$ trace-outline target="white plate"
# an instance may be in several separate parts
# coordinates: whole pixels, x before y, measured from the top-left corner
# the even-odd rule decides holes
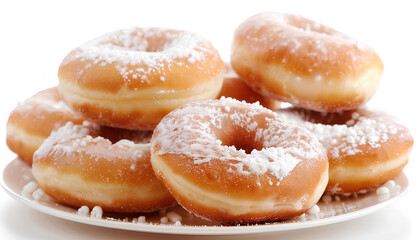
[[[45,195],[37,201],[30,196],[22,196],[22,188],[28,183],[34,180],[29,166],[19,159],[15,159],[5,167],[1,181],[2,187],[14,198],[37,210],[53,216],[77,222],[104,227],[135,231],[174,234],[197,235],[221,235],[240,234],[263,233],[315,227],[344,221],[367,215],[397,201],[407,192],[408,186],[408,180],[404,173],[403,173],[395,179],[396,186],[390,189],[390,195],[378,195],[374,192],[356,196],[348,197],[332,197],[332,201],[327,201],[323,200],[318,203],[320,210],[319,214],[304,214],[294,219],[286,221],[266,224],[250,225],[224,226],[217,223],[205,221],[188,213],[179,206],[168,209],[167,211],[175,211],[183,217],[181,226],[178,226],[173,223],[164,224],[160,224],[160,219],[165,213],[152,213],[144,214],[147,223],[136,223],[131,221],[142,214],[121,215],[104,213],[103,219],[98,219],[78,214],[77,209],[60,204],[53,199]]]

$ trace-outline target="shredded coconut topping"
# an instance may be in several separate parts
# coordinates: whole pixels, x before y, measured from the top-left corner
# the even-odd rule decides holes
[[[268,173],[274,176],[280,181],[285,177],[303,160],[311,160],[317,158],[323,153],[322,148],[316,140],[312,138],[305,129],[293,125],[287,125],[275,114],[270,110],[264,108],[257,103],[251,104],[224,97],[220,99],[188,104],[172,112],[164,118],[156,128],[151,148],[157,150],[155,154],[159,155],[170,154],[182,154],[193,160],[195,164],[210,164],[214,160],[228,161],[229,167],[228,172],[244,174],[263,174]],[[250,138],[248,143],[253,150],[248,153],[242,149],[237,149],[236,145],[229,146],[222,143],[216,132],[225,131],[230,132],[225,134],[236,134],[232,129],[246,133]],[[262,149],[256,149],[252,146],[255,142],[262,143]]]

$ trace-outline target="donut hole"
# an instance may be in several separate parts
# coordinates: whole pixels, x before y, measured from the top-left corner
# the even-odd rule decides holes
[[[150,142],[151,137],[153,132],[152,131],[130,130],[117,128],[106,126],[100,126],[99,129],[91,131],[90,135],[94,138],[97,137],[102,137],[109,140],[112,144],[114,144],[122,140],[127,140],[131,141],[136,144]]]
[[[115,48],[127,51],[140,52],[155,53],[162,52],[172,47],[178,43],[176,41],[179,37],[180,32],[175,30],[169,30],[162,32],[162,30],[157,28],[152,28],[146,32],[142,32],[140,28],[138,31],[133,31],[129,34],[123,34],[117,39],[113,39],[108,42],[104,42],[105,45],[109,44]]]
[[[159,38],[157,39],[153,39],[155,40],[149,39],[147,40],[148,44],[147,48],[143,51],[153,53],[162,52],[167,48],[167,44],[168,40],[167,39]]]
[[[356,124],[360,115],[361,114],[356,111],[358,110],[345,111],[333,113],[319,112],[301,109],[295,108],[291,108],[291,111],[296,113],[297,114],[305,121],[306,121],[317,124],[330,125],[346,125],[350,127]]]
[[[160,43],[163,41],[156,40],[158,41],[153,41],[146,39],[142,39],[138,38],[140,39],[136,39],[136,41],[118,42],[112,42],[111,45],[113,45],[116,50],[128,51],[135,52],[142,52],[155,53],[164,51],[163,43]]]
[[[256,141],[255,136],[255,132],[250,131],[245,127],[239,126],[235,126],[231,124],[227,124],[230,126],[223,126],[222,130],[216,131],[216,136],[221,142],[222,146],[234,147],[238,150],[244,150],[246,154],[250,154],[254,150],[262,150],[263,146],[262,142]]]
[[[229,139],[231,141],[227,141],[229,140],[222,141],[222,145],[228,146],[230,147],[234,147],[238,150],[244,150],[246,154],[250,154],[253,150],[262,150],[263,147],[258,144],[254,143],[256,142],[251,141],[246,137],[236,137]]]

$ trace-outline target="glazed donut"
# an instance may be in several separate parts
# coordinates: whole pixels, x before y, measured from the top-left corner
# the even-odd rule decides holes
[[[10,114],[7,124],[7,133],[6,142],[11,151],[15,152],[20,158],[29,164],[32,164],[32,158],[33,154],[50,134],[54,130],[70,121],[80,125],[84,120],[84,118],[70,109],[61,99],[59,95],[56,86],[39,92],[33,96],[18,105]]]
[[[152,132],[127,130],[101,126],[84,121],[83,125],[75,125],[70,122],[51,134],[34,154],[32,173],[43,191],[60,202],[75,207],[87,206],[91,208],[99,205],[104,211],[119,212],[149,212],[174,205],[175,201],[170,194],[157,179],[154,174],[150,162],[150,156],[149,143]]]
[[[289,108],[287,109],[281,109],[276,111],[284,118],[290,120],[306,128],[315,136],[326,149],[329,160],[329,182],[326,191],[330,193],[343,193],[364,192],[375,189],[389,180],[393,179],[401,173],[408,160],[413,144],[413,139],[408,129],[402,125],[393,117],[383,112],[371,110],[364,108],[351,111],[346,111],[339,113],[331,113],[327,114],[295,108]]]
[[[235,100],[223,98],[222,100],[210,100],[186,104],[170,113],[160,122],[154,132],[151,142],[151,162],[155,173],[181,206],[200,217],[226,224],[239,223],[252,223],[266,221],[272,221],[294,217],[306,211],[315,205],[323,193],[328,181],[328,159],[322,147],[305,129],[280,120],[277,114],[257,104],[249,104]]]
[[[260,13],[246,20],[236,29],[232,45],[231,63],[238,75],[242,78],[255,90],[262,94],[279,100],[288,102],[295,106],[318,111],[337,111],[354,109],[366,102],[373,96],[378,86],[383,70],[383,63],[379,57],[372,48],[333,29],[300,16],[277,13]]]
[[[224,79],[223,84],[218,97],[217,98],[219,99],[223,97],[228,97],[233,98],[240,101],[245,101],[248,103],[252,103],[259,102],[263,106],[270,109],[277,109],[281,107],[281,103],[273,99],[263,96],[256,92],[245,83],[240,78],[234,71],[230,63],[225,63],[225,68]]]
[[[223,83],[223,62],[218,53],[210,42],[191,32],[159,28],[131,28],[112,32],[90,41],[70,52],[63,60],[58,70],[59,90],[66,102],[74,109],[87,118],[103,125],[132,129],[153,129],[161,119],[165,115],[177,107],[188,102],[213,98],[217,97]]]

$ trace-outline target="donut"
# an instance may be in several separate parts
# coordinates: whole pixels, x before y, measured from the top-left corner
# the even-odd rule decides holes
[[[218,97],[217,98],[219,99],[223,97],[229,97],[241,101],[245,101],[248,103],[252,103],[259,102],[262,106],[273,110],[281,107],[281,103],[273,99],[263,96],[256,92],[245,83],[241,79],[234,71],[230,63],[225,63],[225,70],[223,84]]]
[[[32,170],[33,175],[43,191],[60,202],[75,207],[87,206],[91,209],[97,205],[105,211],[114,212],[148,212],[171,206],[176,203],[170,194],[155,176],[150,163],[150,150],[149,150],[151,131],[140,131],[119,129],[102,126],[85,121],[82,125],[76,125],[70,122],[51,134],[34,154]]]
[[[131,129],[153,130],[162,117],[177,107],[189,102],[207,99],[216,98],[222,86],[224,65],[218,53],[209,41],[194,33],[178,30],[159,28],[130,28],[109,33],[83,44],[72,51],[64,58],[58,70],[59,90],[66,102],[75,110],[79,112],[85,117],[102,125]]]
[[[413,146],[413,138],[408,129],[404,126],[394,117],[381,111],[365,108],[349,111],[344,111],[340,113],[323,113],[295,108],[288,108],[275,111],[285,119],[292,121],[309,130],[320,142],[326,150],[329,160],[329,181],[326,192],[336,194],[341,194],[363,192],[373,190],[380,186],[389,180],[393,179],[401,173],[408,161],[409,155]]]
[[[84,118],[70,109],[61,99],[59,95],[56,86],[39,92],[18,105],[10,114],[7,124],[7,133],[6,142],[11,151],[17,154],[19,158],[32,165],[32,158],[33,154],[50,134],[54,130],[70,121],[80,125],[84,120]]]
[[[188,211],[202,218],[226,224],[238,224],[263,222],[287,219],[303,213],[315,205],[323,193],[328,181],[328,159],[320,143],[311,136],[308,131],[296,125],[281,120],[277,114],[257,104],[249,104],[229,98],[218,100],[208,100],[184,105],[165,116],[154,131],[151,142],[151,159],[153,170],[160,181],[166,186],[178,203]]]
[[[255,15],[243,22],[235,31],[232,44],[231,59],[232,66],[238,75],[243,79],[255,90],[263,95],[282,101],[288,102],[295,106],[311,110],[333,112],[354,109],[366,102],[373,96],[377,89],[383,72],[383,62],[371,47],[331,28],[300,16],[288,14],[268,12]]]

